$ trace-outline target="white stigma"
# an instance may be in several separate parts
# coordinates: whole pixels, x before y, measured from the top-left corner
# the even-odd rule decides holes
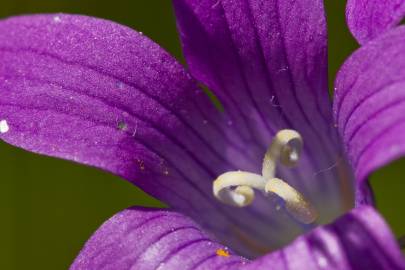
[[[9,130],[9,126],[6,120],[1,120],[0,123],[0,133],[2,133],[3,134],[8,132]]]
[[[280,163],[285,166],[292,167],[296,165],[299,160],[303,144],[300,134],[297,131],[285,129],[278,132],[275,136],[270,146],[265,154],[262,167],[262,175],[241,171],[237,171],[227,172],[219,176],[213,183],[213,192],[216,198],[225,203],[233,206],[242,207],[249,205],[254,199],[254,189],[262,190],[268,194],[271,193],[275,194],[284,200],[286,210],[297,220],[305,224],[313,223],[318,217],[317,211],[303,195],[291,186],[282,180],[275,177],[277,163]]]

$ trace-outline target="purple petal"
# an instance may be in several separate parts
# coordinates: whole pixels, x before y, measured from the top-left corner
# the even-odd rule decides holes
[[[117,214],[101,226],[89,240],[71,267],[70,270],[89,269],[115,269],[144,269],[195,269],[199,266],[209,264],[215,270],[230,262],[240,262],[241,258],[234,255],[227,257],[220,257],[215,254],[218,249],[225,250],[223,246],[213,241],[189,218],[178,213],[166,210],[139,208],[130,208]]]
[[[128,28],[106,21],[80,16],[56,15],[45,15],[13,18],[0,22],[0,88],[3,93],[0,97],[1,111],[0,119],[8,128],[7,132],[2,132],[1,139],[34,152],[60,157],[102,168],[137,183],[147,190],[163,200],[177,202],[182,199],[165,184],[169,176],[179,174],[175,169],[195,169],[197,175],[210,164],[202,159],[194,160],[192,151],[198,150],[211,162],[218,162],[218,167],[224,166],[224,158],[217,153],[223,149],[218,145],[225,144],[218,130],[197,128],[203,126],[203,115],[220,118],[209,102],[183,69],[174,59],[148,39]],[[182,182],[185,193],[198,184]],[[191,106],[199,108],[203,103],[205,112],[197,109],[186,111]],[[177,164],[173,157],[183,158],[185,164]],[[187,135],[187,140],[179,141],[177,134]],[[206,144],[214,136],[219,144]],[[164,188],[154,189],[162,184]],[[173,189],[177,187],[171,183]]]
[[[246,141],[245,148],[255,152],[253,159],[258,166],[273,135],[282,128],[290,128],[300,131],[305,143],[304,156],[298,169],[293,171],[280,169],[279,175],[303,193],[311,198],[323,217],[328,216],[324,221],[329,221],[352,205],[350,172],[345,166],[345,158],[340,151],[335,129],[332,122],[332,112],[327,89],[327,68],[326,27],[322,0],[275,1],[253,0],[246,1],[188,0],[173,0],[185,56],[191,72],[195,77],[204,83],[220,98],[233,123],[227,132],[241,134]],[[339,171],[347,176],[339,177]]]
[[[190,77],[176,61],[150,40],[128,28],[103,20],[80,16],[58,15],[43,15],[13,18],[0,22],[0,107],[0,138],[12,144],[34,152],[67,159],[100,168],[123,177],[169,205],[176,210],[191,216],[217,237],[242,252],[246,239],[265,248],[281,246],[305,230],[283,211],[276,211],[275,205],[260,195],[252,207],[241,209],[226,206],[215,200],[212,194],[212,181],[220,174],[229,170],[242,169],[253,170],[259,166],[265,149],[253,158],[250,149],[246,149],[237,131],[230,135],[225,134],[224,118],[214,107]],[[252,254],[252,250],[243,250],[244,254]]]
[[[342,270],[357,269],[405,269],[405,263],[396,243],[384,222],[372,208],[366,207],[360,207],[330,225],[318,228],[306,235],[299,238],[282,250],[277,251],[256,260],[249,262],[211,239],[190,219],[180,214],[166,210],[138,208],[129,208],[116,215],[104,224],[89,240],[71,267],[70,270],[89,269],[141,269],[145,270],[152,269],[166,270],[177,269],[208,269],[212,270],[221,269],[272,269],[276,270],[309,269],[338,269]],[[221,256],[216,253],[221,249],[230,256]]]
[[[174,0],[174,4],[186,59],[193,75],[212,89],[222,101],[228,113],[236,118],[239,131],[247,138],[267,147],[273,133],[282,127],[295,127],[310,137],[326,135],[330,130],[330,107],[327,90],[326,31],[322,1],[303,0],[297,1],[256,1]],[[326,133],[315,134],[312,128],[315,124],[319,124],[318,129]]]
[[[334,108],[337,124],[351,162],[354,168],[360,190],[367,177],[374,171],[390,162],[403,156],[405,152],[405,138],[402,134],[405,130],[405,120],[404,115],[405,107],[405,28],[401,26],[388,32],[367,44],[353,54],[342,67],[337,77]],[[362,193],[358,192],[357,202],[361,204]]]
[[[377,0],[348,0],[346,10],[346,15],[349,28],[353,35],[358,41],[360,44],[364,44],[389,30],[399,23],[405,14],[405,1],[401,0],[389,0],[385,1]]]
[[[34,152],[67,159],[98,167],[123,177],[136,184],[149,193],[179,210],[199,218],[200,222],[214,231],[225,231],[230,225],[238,227],[238,218],[228,218],[233,209],[226,208],[213,200],[211,182],[222,172],[235,167],[226,156],[233,156],[232,162],[249,164],[247,158],[231,140],[223,135],[220,124],[222,117],[180,64],[149,39],[128,28],[108,21],[81,16],[72,16],[60,14],[18,17],[0,21],[0,107],[0,138],[12,144]],[[252,216],[244,210],[247,221]]]
[[[250,264],[245,269],[268,269],[287,270],[334,269],[339,270],[378,269],[382,270],[405,269],[405,261],[396,241],[393,237],[391,232],[380,216],[371,207],[363,206],[352,211],[340,218],[332,224],[317,228],[308,234],[299,238],[287,247],[281,250],[265,256]]]

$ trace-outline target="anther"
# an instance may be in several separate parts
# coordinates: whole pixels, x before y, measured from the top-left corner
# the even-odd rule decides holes
[[[241,171],[237,171],[227,172],[219,176],[213,183],[213,192],[216,198],[225,203],[233,206],[242,207],[249,205],[254,199],[254,189],[277,195],[284,200],[286,209],[294,218],[303,223],[308,224],[313,223],[317,218],[317,211],[303,195],[291,186],[279,178],[275,178],[276,167],[278,163],[290,167],[295,166],[299,160],[303,144],[302,138],[299,133],[293,130],[281,130],[275,136],[264,157],[262,171],[262,175]]]

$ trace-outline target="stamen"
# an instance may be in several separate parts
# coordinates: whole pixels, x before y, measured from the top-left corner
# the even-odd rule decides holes
[[[253,188],[269,193],[275,194],[285,201],[285,208],[294,218],[303,223],[308,224],[313,223],[318,217],[317,211],[303,195],[291,186],[279,178],[275,178],[276,167],[278,162],[285,166],[291,167],[296,165],[300,157],[303,144],[302,138],[299,133],[293,130],[281,130],[276,135],[266,153],[263,162],[262,175],[241,171],[226,172],[218,177],[213,183],[213,192],[216,198],[225,203],[233,206],[242,207],[249,205],[254,200],[254,192]]]
[[[273,193],[277,195],[283,199],[286,204],[285,206],[288,212],[296,219],[305,224],[309,224],[314,222],[318,216],[317,212],[311,204],[306,200],[304,196],[295,189],[288,184],[282,180],[277,178],[273,178],[267,182],[265,189],[266,193]]]
[[[235,171],[231,172],[228,172],[221,175],[214,181],[213,186],[213,192],[215,196],[224,203],[234,206],[241,207],[247,206],[253,201],[254,197],[254,192],[252,188],[264,190],[267,180],[261,176],[253,173],[240,171]]]
[[[274,178],[275,176],[276,167],[278,162],[285,166],[292,167],[296,165],[300,157],[301,152],[303,144],[303,141],[300,135],[297,131],[285,129],[278,132],[275,136],[270,146],[266,152],[264,158],[262,168],[262,174],[266,179]]]

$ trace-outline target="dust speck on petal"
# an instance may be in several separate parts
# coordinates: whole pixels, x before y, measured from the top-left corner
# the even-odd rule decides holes
[[[229,257],[230,255],[228,251],[224,249],[217,249],[216,251],[216,255],[222,257]]]
[[[142,171],[146,170],[145,169],[145,165],[143,160],[138,159],[136,160],[139,166],[139,169]]]
[[[119,121],[117,125],[117,128],[122,131],[126,131],[128,127],[126,123],[122,121]]]
[[[220,1],[219,0],[210,7],[213,9],[217,8],[220,4]]]
[[[116,87],[121,90],[124,89],[124,83],[120,81],[119,80],[116,84]]]
[[[60,23],[61,21],[61,17],[59,16],[55,16],[54,15],[53,20],[55,23]]]
[[[10,129],[8,124],[6,120],[1,120],[0,123],[0,133],[2,133],[3,134],[8,132],[9,130]]]

